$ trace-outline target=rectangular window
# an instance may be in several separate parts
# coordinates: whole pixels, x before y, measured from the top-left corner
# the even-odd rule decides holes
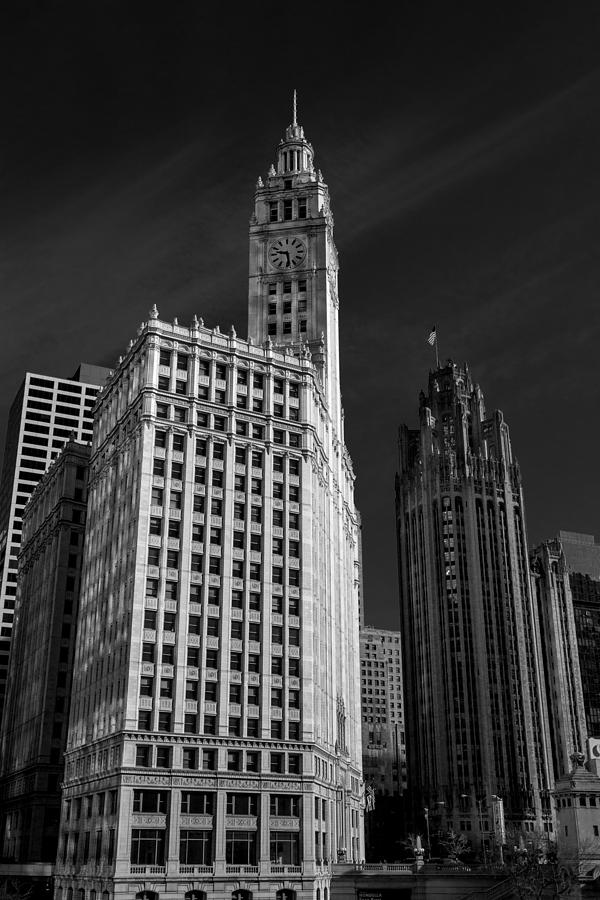
[[[192,667],[198,668],[200,661],[200,649],[197,647],[187,647],[187,666]]]
[[[130,864],[139,865],[156,865],[163,866],[165,861],[165,835],[166,833],[164,829],[132,829],[131,852]]]
[[[173,698],[173,678],[160,678],[160,697],[165,698]]]
[[[302,774],[302,758],[301,754],[294,754],[290,753],[288,756],[288,773],[293,774]]]
[[[216,751],[213,749],[204,749],[202,752],[202,769],[206,771],[214,771],[216,768]]]
[[[182,757],[182,767],[185,769],[197,769],[198,765],[198,749],[194,747],[184,747]]]
[[[299,866],[301,861],[300,852],[300,836],[299,832],[277,831],[271,831],[270,836],[270,856],[271,862],[286,865]]]
[[[226,831],[226,863],[237,865],[250,865],[255,866],[257,863],[257,833],[254,831]]]
[[[168,810],[169,792],[165,791],[143,790],[134,790],[133,805],[133,812],[138,813],[166,813]]]
[[[148,697],[152,697],[153,693],[153,688],[154,680],[152,676],[141,676],[140,681],[140,696]]]
[[[151,710],[138,710],[138,731],[152,731],[152,714]]]
[[[293,213],[293,202],[291,198],[287,198],[289,199],[284,199],[283,206],[283,216],[284,220],[291,220]]]
[[[172,717],[170,712],[159,712],[158,719],[158,730],[162,732],[169,732],[172,730],[171,725],[171,721]],[[158,751],[162,748],[157,748]]]
[[[208,830],[192,830],[182,829],[180,833],[179,856],[179,860],[180,864],[193,865],[210,865],[212,862],[212,831]]]
[[[283,737],[283,724],[281,720],[271,720],[271,740],[281,740]]]
[[[284,795],[270,794],[270,815],[284,817],[300,817],[300,797],[293,795]]]
[[[269,222],[278,222],[278,201],[270,201],[269,204]]]
[[[288,703],[290,709],[300,709],[300,691],[296,690],[290,690],[289,693],[289,705]]]
[[[283,692],[281,688],[271,688],[271,706],[281,708],[283,704]]]
[[[270,753],[270,769],[271,773],[283,773],[284,769],[284,755],[281,753]]]
[[[242,752],[237,750],[228,750],[227,753],[227,771],[241,771]]]
[[[160,549],[155,547],[151,547],[148,549],[147,564],[150,566],[158,566],[160,558]]]
[[[246,751],[246,771],[253,772],[259,772],[259,765],[260,757],[258,751]],[[258,725],[258,720],[253,719],[249,721],[256,722]]]
[[[242,794],[228,793],[226,803],[226,812],[228,815],[249,816],[257,816],[259,807],[259,796],[256,794]]]
[[[136,745],[136,766],[147,768],[151,767],[151,745]]]

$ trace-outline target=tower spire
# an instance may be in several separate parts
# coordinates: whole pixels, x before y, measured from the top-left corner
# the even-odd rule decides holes
[[[297,94],[296,89],[294,89],[293,94],[293,123],[292,123],[295,127],[297,124]]]

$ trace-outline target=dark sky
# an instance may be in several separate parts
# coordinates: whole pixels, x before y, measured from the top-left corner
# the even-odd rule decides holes
[[[129,2],[22,2],[10,11],[0,30],[0,278],[2,329],[0,416],[3,430],[9,405],[25,370],[71,375],[80,360],[112,366],[155,301],[163,318],[188,322],[196,312],[211,326],[246,328],[247,232],[256,178],[266,173],[291,114],[291,90],[299,91],[299,116],[331,191],[340,261],[342,383],[348,443],[357,474],[356,497],[363,516],[367,620],[382,627],[398,625],[394,509],[397,425],[417,422],[418,395],[434,359],[425,339],[433,322],[438,326],[441,356],[467,361],[486,398],[487,409],[503,409],[524,477],[530,544],[551,536],[562,528],[598,534],[599,471],[600,121],[600,4],[440,4],[399,2],[389,5],[232,4]]]

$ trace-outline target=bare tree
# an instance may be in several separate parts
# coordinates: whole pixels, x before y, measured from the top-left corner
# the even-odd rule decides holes
[[[444,837],[439,840],[439,844],[445,849],[450,859],[457,860],[471,851],[471,845],[467,838],[462,834],[457,833],[451,829],[445,833]]]
[[[34,886],[30,879],[19,878],[18,876],[6,876],[0,878],[0,900],[30,900],[34,892]]]
[[[511,861],[505,865],[506,874],[511,881],[515,896],[522,900],[555,900],[572,897],[578,895],[578,876],[558,860],[555,847],[549,846],[546,850],[533,846],[526,849],[517,849]]]

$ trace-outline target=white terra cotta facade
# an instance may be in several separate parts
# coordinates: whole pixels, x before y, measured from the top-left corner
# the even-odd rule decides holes
[[[88,521],[56,879],[57,896],[65,900],[99,900],[153,893],[169,900],[186,897],[328,898],[333,860],[363,858],[358,586],[360,579],[352,465],[344,442],[339,386],[337,315],[337,262],[328,192],[299,125],[288,127],[265,185],[259,178],[251,224],[249,339],[207,328],[196,317],[189,328],[160,321],[154,308],[108,383],[96,407],[89,490]]]

